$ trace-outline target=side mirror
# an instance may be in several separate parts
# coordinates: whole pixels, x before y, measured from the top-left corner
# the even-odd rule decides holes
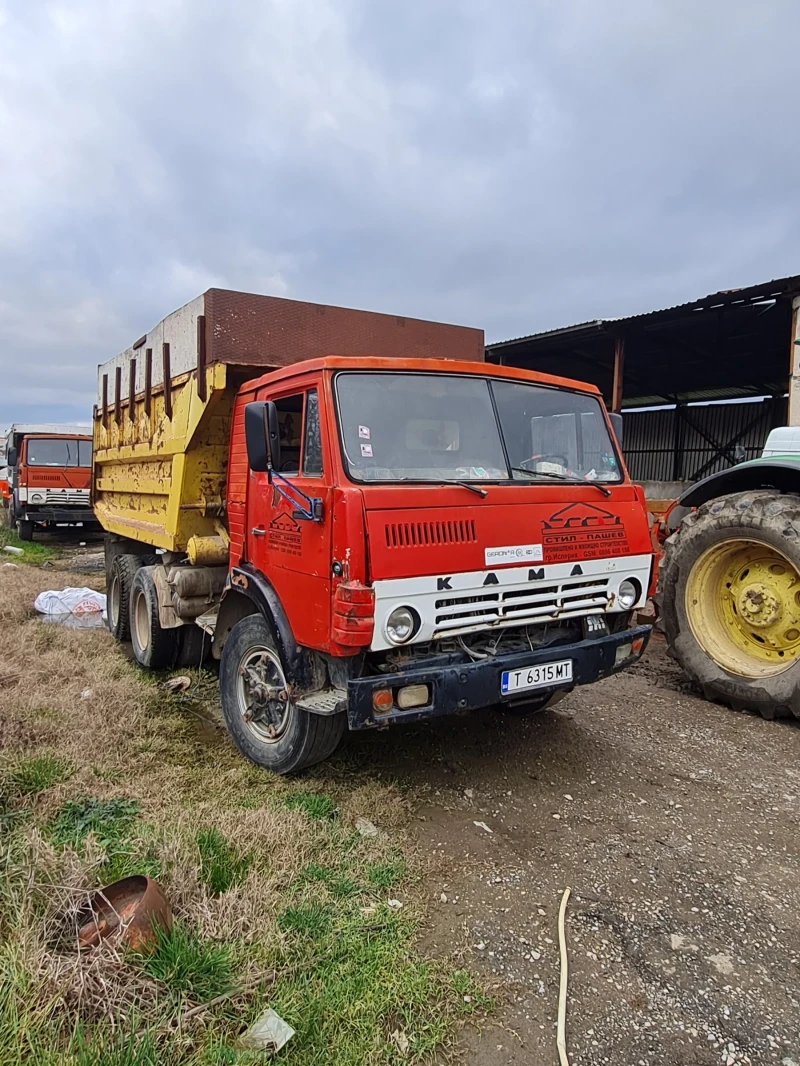
[[[280,465],[280,439],[276,405],[272,402],[257,401],[247,404],[245,408],[245,434],[248,463],[251,470],[255,472],[267,472]]]
[[[15,468],[17,465],[18,456],[18,452],[17,448],[10,448],[7,453],[7,464],[9,468]]]
[[[737,444],[734,449],[734,463],[739,464],[746,461],[746,451],[743,445]]]
[[[622,448],[623,440],[623,418],[622,414],[615,412],[609,412],[609,416],[617,442],[620,448]]]

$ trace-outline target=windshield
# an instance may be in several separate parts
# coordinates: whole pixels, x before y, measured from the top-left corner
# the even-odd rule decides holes
[[[90,441],[86,440],[47,438],[28,438],[26,446],[26,463],[30,466],[73,467],[91,467],[92,457],[92,446]]]
[[[618,481],[621,475],[600,403],[588,395],[535,385],[445,374],[345,372],[336,376],[336,387],[344,459],[352,479],[362,481],[495,481],[547,479]]]

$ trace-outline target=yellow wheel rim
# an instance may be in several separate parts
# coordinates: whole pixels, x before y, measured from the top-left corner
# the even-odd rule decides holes
[[[685,603],[692,634],[708,656],[729,672],[748,678],[766,677],[786,670],[800,654],[800,574],[785,556],[770,546],[752,539],[724,541],[706,550],[695,563],[687,579]]]

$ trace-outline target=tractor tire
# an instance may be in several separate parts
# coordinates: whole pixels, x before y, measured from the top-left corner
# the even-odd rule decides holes
[[[225,644],[220,663],[220,695],[223,714],[231,738],[241,754],[257,765],[282,775],[293,773],[320,762],[329,757],[339,744],[346,729],[345,714],[319,715],[299,709],[292,700],[272,631],[262,615],[252,614],[241,619],[233,628]],[[270,692],[269,699],[263,695],[268,687]]]
[[[129,604],[129,615],[131,642],[134,657],[139,665],[152,670],[164,669],[172,666],[176,658],[178,647],[178,628],[165,629],[160,626],[157,594],[154,582],[152,566],[140,566],[134,573]]]
[[[109,630],[118,642],[124,642],[130,640],[130,603],[132,586],[136,572],[142,565],[141,557],[128,554],[116,555],[111,563],[107,594],[107,622]]]
[[[657,597],[669,650],[691,680],[700,686],[706,698],[724,703],[733,709],[755,711],[767,719],[800,714],[800,497],[752,490],[711,500],[683,519],[680,529],[666,541]]]
[[[31,542],[33,539],[33,522],[29,520],[17,520],[17,532],[20,540],[26,542]]]
[[[175,663],[175,667],[200,668],[206,662],[211,650],[212,637],[199,626],[192,622],[181,626],[177,631],[179,644]]]

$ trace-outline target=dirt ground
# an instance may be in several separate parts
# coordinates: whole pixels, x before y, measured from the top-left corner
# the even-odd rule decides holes
[[[692,693],[657,637],[643,662],[630,673],[575,692],[544,715],[518,720],[490,710],[474,717],[443,720],[384,737],[353,738],[352,745],[382,776],[398,778],[423,798],[416,811],[416,837],[431,859],[429,948],[458,954],[490,978],[503,978],[505,1002],[494,1025],[466,1038],[465,1058],[469,1066],[556,1064],[555,1031],[559,974],[556,918],[562,890],[571,887],[567,926],[570,970],[567,1031],[572,1066],[607,1063],[648,1066],[800,1062],[800,922],[797,911],[799,875],[797,832],[800,785],[800,723],[770,723],[707,703]]]

